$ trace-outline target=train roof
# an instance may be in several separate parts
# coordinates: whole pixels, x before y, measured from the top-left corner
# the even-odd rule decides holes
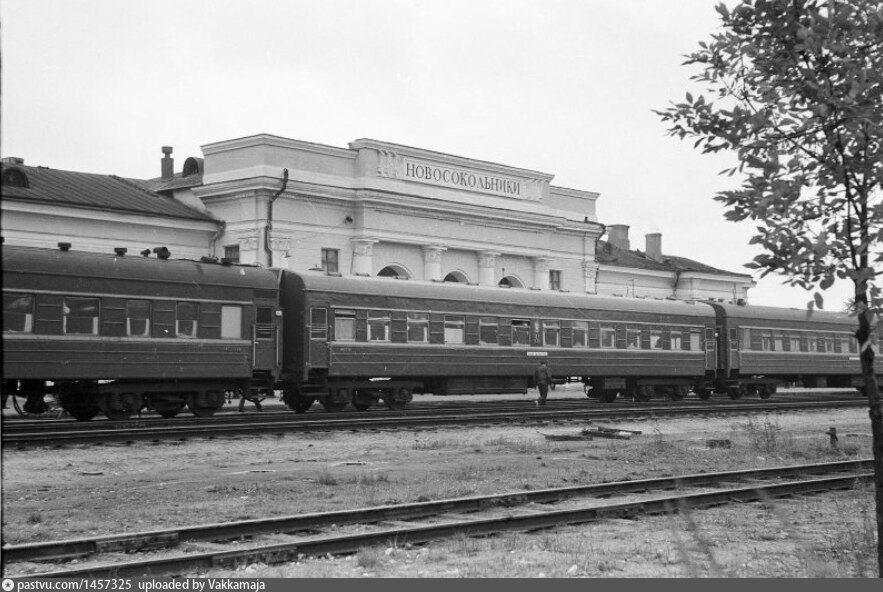
[[[764,306],[731,304],[710,302],[710,305],[717,311],[724,314],[730,319],[763,320],[805,322],[833,324],[857,324],[855,317],[843,312],[837,312],[791,308],[783,308]]]
[[[712,311],[706,304],[680,301],[601,296],[557,291],[480,286],[449,282],[431,282],[415,280],[400,280],[393,278],[374,278],[355,276],[333,276],[318,272],[286,272],[286,274],[294,275],[302,281],[306,290],[394,297],[445,300],[464,302],[496,302],[502,304],[619,311],[624,312],[667,314],[709,318],[714,316]]]
[[[161,259],[149,257],[78,251],[7,245],[2,245],[3,273],[37,273],[43,275],[56,275],[141,281],[187,283],[273,290],[278,288],[278,271],[251,266],[229,265],[181,259]]]

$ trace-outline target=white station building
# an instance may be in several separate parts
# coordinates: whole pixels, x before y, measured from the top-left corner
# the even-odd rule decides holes
[[[3,158],[2,235],[6,243],[55,247],[58,242],[70,242],[75,249],[111,252],[119,246],[134,254],[165,246],[174,258],[225,257],[234,261],[303,271],[313,269],[345,275],[383,276],[414,281],[457,282],[488,286],[656,298],[746,300],[754,283],[749,275],[722,271],[686,258],[662,254],[660,234],[647,235],[645,251],[631,250],[627,225],[599,223],[596,213],[597,193],[554,186],[552,174],[368,139],[357,140],[342,148],[263,134],[204,145],[202,157],[187,158],[181,171],[175,174],[171,147],[163,147],[159,178],[142,180],[55,170],[27,165],[21,158]]]

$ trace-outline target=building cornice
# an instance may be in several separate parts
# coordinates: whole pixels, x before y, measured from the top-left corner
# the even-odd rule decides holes
[[[746,283],[750,283],[752,288],[756,283],[751,276],[738,274],[714,274],[703,272],[682,271],[679,277],[681,282],[688,279],[699,279],[715,281]],[[599,272],[621,273],[626,275],[664,278],[673,278],[677,275],[676,271],[651,270],[633,267],[618,266],[614,266],[607,264],[599,264]]]
[[[341,158],[356,159],[357,153],[347,149],[326,145],[308,142],[263,133],[235,139],[206,144],[201,147],[204,156],[218,154],[223,152],[248,148],[268,146],[308,152]]]
[[[464,157],[441,152],[364,138],[350,142],[349,146],[351,150],[371,149],[380,152],[393,152],[399,155],[412,157],[452,166],[461,167],[505,175],[509,175],[548,182],[554,178],[553,174],[522,168],[505,165],[498,163]]]

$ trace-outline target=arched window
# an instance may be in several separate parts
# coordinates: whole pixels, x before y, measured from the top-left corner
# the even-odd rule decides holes
[[[380,277],[403,278],[410,278],[410,274],[403,268],[399,266],[393,265],[389,265],[380,270],[377,275]]]
[[[459,271],[452,271],[445,276],[443,280],[444,282],[463,283],[468,283],[468,278],[463,272]]]
[[[523,288],[524,286],[522,282],[517,278],[513,276],[506,276],[501,279],[497,284],[502,287]]]

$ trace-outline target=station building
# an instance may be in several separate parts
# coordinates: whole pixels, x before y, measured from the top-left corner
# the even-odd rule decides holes
[[[383,276],[395,280],[462,283],[512,288],[656,298],[746,300],[753,282],[750,276],[719,270],[686,258],[662,254],[660,234],[646,235],[646,250],[631,250],[627,225],[599,223],[596,212],[597,193],[552,185],[552,174],[369,139],[356,140],[344,148],[262,134],[204,145],[201,157],[187,157],[180,172],[175,172],[172,147],[163,147],[159,178],[139,180],[30,167],[19,159],[3,159],[3,234],[5,242],[53,247],[62,240],[85,250],[111,251],[116,246],[138,252],[166,246],[174,258],[210,256],[251,264],[345,275]],[[7,183],[16,188],[7,197]]]

